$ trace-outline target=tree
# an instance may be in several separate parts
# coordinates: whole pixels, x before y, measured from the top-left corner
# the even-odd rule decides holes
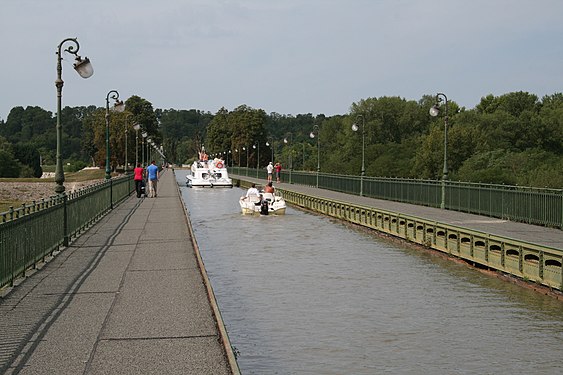
[[[14,156],[23,166],[28,166],[31,172],[31,176],[27,177],[34,177],[39,178],[42,174],[42,169],[40,163],[40,155],[37,149],[31,144],[27,144],[21,143],[14,146]]]
[[[7,151],[2,149],[0,152],[0,178],[14,178],[19,177],[21,166],[19,162],[14,158],[12,154]]]

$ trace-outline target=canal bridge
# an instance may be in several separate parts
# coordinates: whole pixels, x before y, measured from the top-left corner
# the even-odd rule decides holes
[[[14,215],[0,226],[3,292],[0,302],[0,370],[4,373],[33,373],[51,369],[56,373],[144,373],[152,371],[171,373],[239,373],[235,357],[203,265],[172,172],[163,173],[158,199],[138,199],[129,195],[133,190],[130,177],[108,182],[79,193]],[[563,235],[560,230],[470,214],[358,196],[304,185],[282,183],[277,185],[291,204],[384,232],[555,290],[561,290],[562,280]],[[263,179],[233,175],[242,187],[253,182],[264,183]]]

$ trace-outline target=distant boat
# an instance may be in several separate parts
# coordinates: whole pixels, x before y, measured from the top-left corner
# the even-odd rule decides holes
[[[223,161],[219,159],[208,161],[195,161],[190,168],[191,173],[186,176],[186,185],[189,187],[233,187],[232,181],[228,176],[227,169]]]

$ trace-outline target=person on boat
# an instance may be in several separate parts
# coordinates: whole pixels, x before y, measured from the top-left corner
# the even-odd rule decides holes
[[[267,171],[267,181],[270,182],[272,181],[272,175],[274,168],[274,167],[272,163],[273,162],[269,162],[268,166],[266,167]]]
[[[275,187],[274,189],[273,184],[271,181],[265,186],[264,191],[266,193],[272,193],[272,195],[275,191]]]
[[[260,193],[256,187],[256,186],[253,182],[251,186],[247,191],[246,194],[246,198],[251,197],[260,197]]]

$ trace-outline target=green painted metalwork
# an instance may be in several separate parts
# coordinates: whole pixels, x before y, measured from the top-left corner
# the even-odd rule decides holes
[[[67,246],[71,238],[75,238],[82,232],[96,222],[115,205],[127,198],[134,189],[131,175],[120,178],[109,180],[66,194],[57,195],[1,214],[0,231],[0,288],[8,284],[12,285],[17,277],[25,275],[26,270],[35,266],[39,262],[44,260],[46,256],[51,255],[62,246]]]
[[[446,181],[446,192],[445,209],[453,210],[532,224],[541,225],[563,229],[563,189],[554,189],[462,182]],[[395,178],[364,177],[362,189],[363,196],[374,198],[434,207],[440,207],[442,180],[426,180]],[[360,176],[342,175],[319,173],[319,188],[359,195],[362,183]],[[292,183],[310,186],[316,186],[316,172],[292,171]],[[254,175],[255,171],[251,169],[232,167],[232,173],[236,175]],[[289,182],[289,172],[282,170],[282,182]],[[259,176],[265,179],[265,172]]]
[[[359,225],[390,234],[404,239],[478,264],[559,290],[563,290],[563,250],[529,243],[465,228],[424,219],[399,213],[311,196],[279,188],[287,202],[314,211]]]

